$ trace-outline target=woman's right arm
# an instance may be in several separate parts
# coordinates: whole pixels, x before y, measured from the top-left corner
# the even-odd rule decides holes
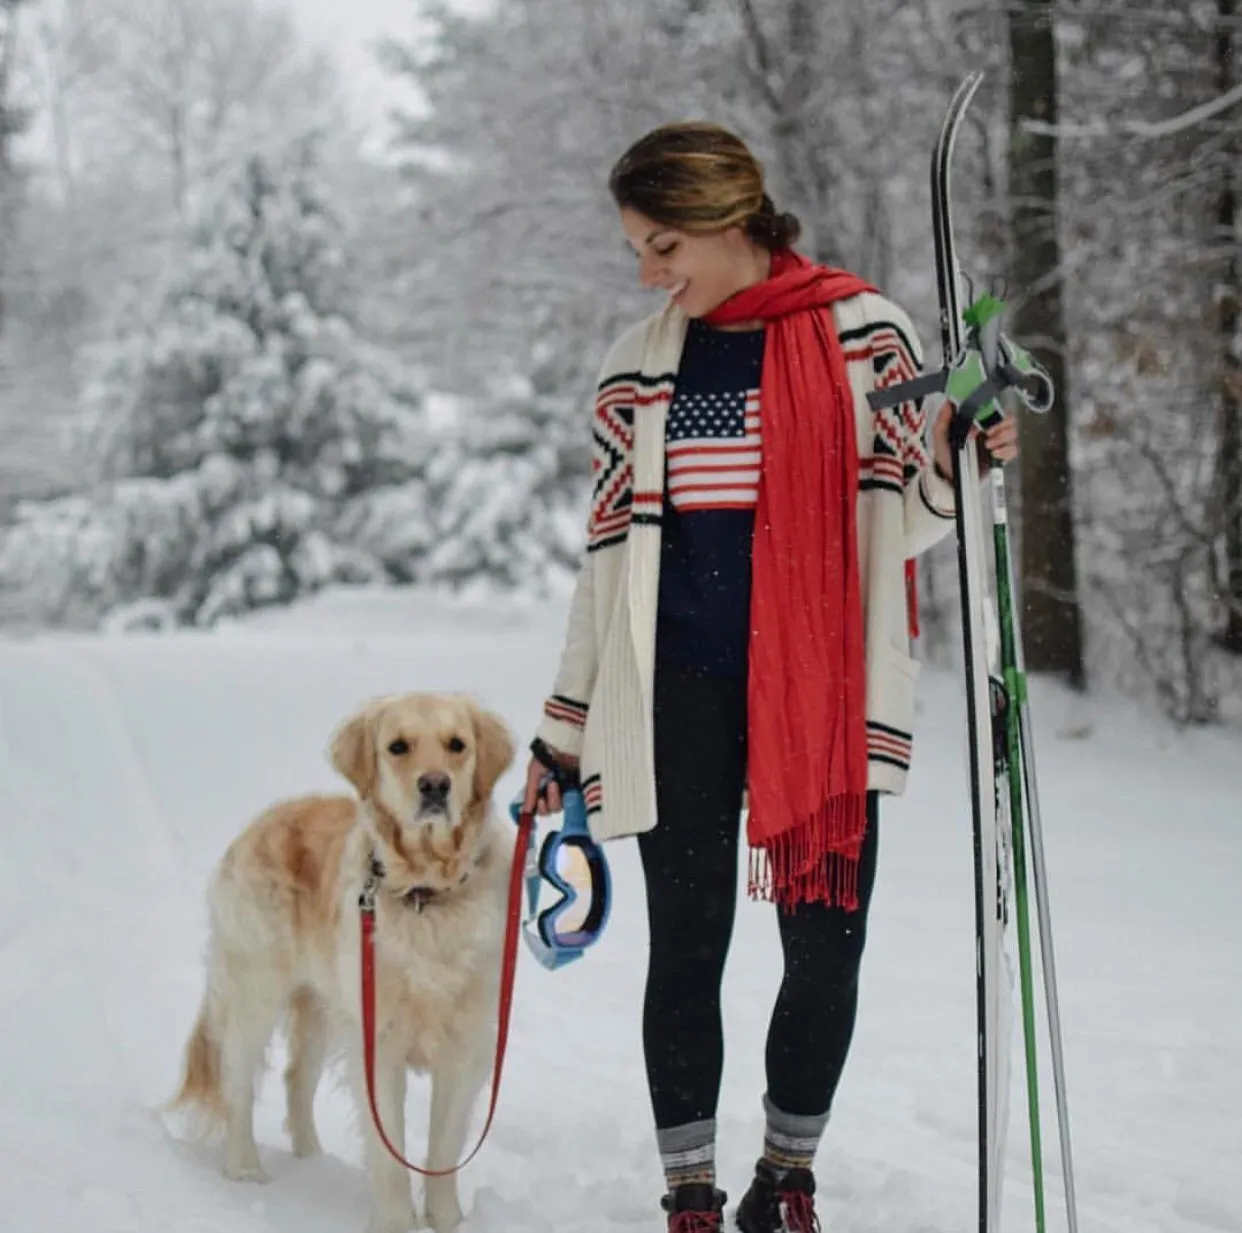
[[[593,482],[586,527],[586,541],[569,609],[567,625],[559,666],[537,727],[526,782],[525,809],[538,808],[540,813],[560,810],[558,785],[551,784],[545,800],[536,800],[539,783],[552,763],[576,773],[582,745],[586,719],[598,669],[595,581],[595,555],[589,548],[602,528],[595,523],[601,511],[600,492],[618,465],[616,433],[609,428],[610,398],[602,393],[609,374],[614,371],[624,337],[611,346],[597,374],[591,413]]]
[[[593,553],[584,552],[570,606],[565,639],[551,694],[544,701],[542,718],[537,727],[527,774],[523,809],[537,808],[539,813],[558,812],[560,808],[559,790],[554,781],[543,799],[537,799],[540,782],[553,763],[565,769],[576,771],[581,750],[586,717],[598,665],[594,623],[594,572]]]
[[[595,555],[593,550],[622,537],[629,521],[633,439],[634,370],[637,366],[654,316],[627,328],[610,346],[597,373],[590,418],[592,437],[592,480],[585,544],[570,606],[560,663],[537,728],[527,775],[525,808],[554,813],[560,809],[559,790],[554,781],[543,800],[536,799],[540,782],[553,763],[577,776],[585,727],[599,666]]]

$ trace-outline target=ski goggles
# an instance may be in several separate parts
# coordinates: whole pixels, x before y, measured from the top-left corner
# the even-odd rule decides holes
[[[544,968],[555,971],[581,957],[590,946],[598,941],[609,918],[611,899],[611,880],[609,867],[601,846],[590,836],[583,793],[576,784],[566,784],[561,776],[547,775],[541,786],[540,795],[555,778],[561,787],[563,820],[561,829],[549,832],[539,844],[532,829],[525,864],[526,917],[523,922],[523,934],[529,950]],[[556,896],[550,904],[541,908],[540,901],[545,883]],[[510,810],[515,822],[519,821],[521,801],[514,801]]]

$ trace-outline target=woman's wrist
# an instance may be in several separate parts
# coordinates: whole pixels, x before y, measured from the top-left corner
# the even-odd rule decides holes
[[[578,762],[577,757],[553,748],[537,736],[530,744],[530,750],[533,756],[550,769],[564,769],[571,770],[576,769]]]

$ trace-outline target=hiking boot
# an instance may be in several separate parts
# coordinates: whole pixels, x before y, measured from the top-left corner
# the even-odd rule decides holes
[[[723,1226],[723,1209],[728,1196],[708,1183],[686,1183],[661,1198],[661,1208],[669,1213],[668,1233],[721,1233]]]
[[[788,1171],[778,1183],[770,1165],[762,1159],[756,1163],[754,1180],[738,1205],[735,1220],[740,1233],[822,1233],[822,1227],[817,1217],[814,1204],[815,1178],[809,1169],[797,1168]]]

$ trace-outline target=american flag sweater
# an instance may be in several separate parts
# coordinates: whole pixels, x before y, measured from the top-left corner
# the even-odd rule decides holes
[[[725,331],[692,320],[689,325],[666,422],[666,470],[657,619],[657,656],[716,674],[744,676],[747,670],[752,541],[762,455],[760,391],[765,331]]]
[[[690,320],[672,303],[626,331],[609,349],[599,373],[593,411],[593,479],[585,547],[572,599],[559,667],[536,734],[549,745],[579,758],[591,832],[600,841],[641,833],[656,826],[652,712],[666,484],[670,459],[667,423]],[[908,315],[885,297],[867,293],[832,306],[845,357],[856,422],[859,465],[858,529],[866,663],[869,788],[890,794],[904,791],[912,749],[917,663],[910,655],[904,563],[940,540],[953,524],[952,488],[935,472],[925,440],[926,413],[919,400],[872,413],[865,394],[915,376],[923,368],[920,344]]]

